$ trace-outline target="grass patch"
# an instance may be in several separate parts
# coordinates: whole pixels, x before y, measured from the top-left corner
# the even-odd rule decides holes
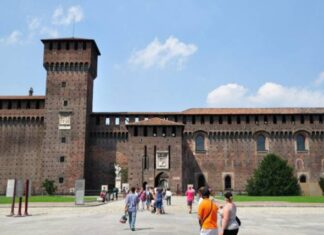
[[[234,195],[234,201],[239,202],[282,202],[301,203],[324,203],[324,196],[248,196],[238,195]],[[214,197],[217,199],[224,200],[224,197],[218,196]]]
[[[75,201],[75,197],[73,196],[60,196],[54,195],[56,196],[32,196],[29,198],[29,202],[54,202],[52,203],[61,202],[73,202]],[[12,202],[12,198],[6,197],[4,196],[0,196],[0,204],[9,204]],[[97,197],[95,196],[85,196],[85,201],[95,201]],[[16,197],[16,203],[19,202],[19,198]],[[24,197],[23,200],[24,202]]]

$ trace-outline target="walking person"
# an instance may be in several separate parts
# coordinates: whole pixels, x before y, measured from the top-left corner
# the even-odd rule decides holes
[[[162,190],[161,188],[158,188],[156,194],[156,214],[162,214],[163,199]]]
[[[165,196],[167,205],[171,205],[171,201],[172,193],[169,187],[166,191],[166,192]]]
[[[222,218],[221,229],[219,235],[237,235],[238,233],[239,227],[239,223],[238,223],[236,214],[237,210],[236,206],[233,202],[233,196],[231,192],[228,192],[224,194],[225,200],[225,205],[223,208]]]
[[[143,190],[142,190],[139,195],[139,198],[141,202],[141,206],[140,210],[143,211],[144,211],[146,202],[146,192]]]
[[[204,188],[203,192],[202,193],[202,200],[199,205],[198,210],[198,218],[201,229],[200,231],[200,235],[218,235],[217,222],[217,214],[218,208],[215,203],[211,200],[209,198],[210,194],[210,190],[208,188]]]
[[[135,231],[136,214],[137,210],[137,205],[139,201],[138,195],[135,192],[135,187],[133,187],[132,186],[131,191],[126,197],[125,204],[125,211],[128,212],[129,218],[129,225],[131,230],[134,231]]]
[[[195,194],[195,190],[191,187],[193,186],[189,186],[188,189],[185,194],[186,195],[187,203],[189,210],[189,214],[193,213],[192,212],[192,205],[194,198]]]

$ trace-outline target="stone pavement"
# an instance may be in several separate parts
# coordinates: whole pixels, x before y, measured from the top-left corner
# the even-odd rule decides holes
[[[38,203],[36,207],[32,204],[29,211],[32,216],[19,218],[6,217],[10,210],[9,205],[0,207],[0,234],[11,235],[21,234],[28,235],[40,235],[75,234],[79,235],[88,234],[112,234],[110,235],[136,234],[143,235],[184,234],[188,235],[199,234],[199,229],[196,217],[196,204],[193,214],[188,214],[184,197],[173,197],[172,206],[166,206],[166,215],[155,215],[146,211],[137,213],[136,232],[129,231],[128,224],[120,224],[119,220],[123,212],[124,205],[123,201],[117,201],[99,206],[87,207],[74,207],[72,203],[63,204],[59,207],[51,207],[51,204],[42,204],[42,208]],[[238,215],[242,222],[239,235],[278,235],[282,234],[287,235],[320,235],[324,234],[324,207],[271,207],[255,207],[239,206],[238,211]]]

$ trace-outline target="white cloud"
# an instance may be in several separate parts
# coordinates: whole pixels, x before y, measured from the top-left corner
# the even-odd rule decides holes
[[[32,31],[39,29],[39,28],[41,24],[41,20],[39,18],[35,17],[34,17],[30,19],[29,18],[27,25],[28,23],[28,28],[31,32]]]
[[[150,43],[144,49],[136,51],[132,54],[129,60],[130,64],[142,67],[146,69],[153,67],[164,68],[168,64],[174,62],[176,63],[178,69],[181,70],[186,60],[193,54],[198,50],[197,46],[193,44],[186,44],[182,42],[178,39],[172,36],[170,36],[163,45],[157,38]]]
[[[40,33],[42,35],[47,36],[45,37],[55,38],[59,37],[59,33],[58,30],[44,26],[44,27],[41,28]]]
[[[0,42],[5,44],[9,44],[11,45],[21,43],[23,42],[22,36],[24,35],[19,31],[18,30],[14,30],[11,34],[6,37],[0,38]]]
[[[324,72],[321,72],[318,77],[315,81],[315,84],[319,85],[323,83],[324,83]]]
[[[60,6],[57,8],[55,10],[52,16],[52,24],[57,25],[69,25],[73,23],[74,22],[80,22],[84,17],[83,11],[81,7],[82,6],[77,5],[76,6],[72,6],[65,12],[62,6]]]
[[[264,84],[258,89],[256,93],[249,92],[247,88],[237,84],[229,84],[220,86],[209,93],[207,97],[207,102],[208,106],[213,107],[316,107],[323,106],[324,102],[324,92],[316,90],[311,90],[306,88],[290,87],[286,87],[279,84],[269,82]]]

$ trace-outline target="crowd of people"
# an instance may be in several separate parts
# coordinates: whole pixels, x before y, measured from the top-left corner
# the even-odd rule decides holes
[[[211,190],[209,187],[202,187],[198,189],[197,194],[193,187],[189,186],[185,194],[188,208],[190,215],[192,212],[192,206],[196,196],[198,204],[198,209],[197,214],[200,227],[200,235],[237,235],[239,230],[240,222],[236,214],[237,209],[235,204],[233,201],[233,196],[231,192],[227,192],[224,194],[225,204],[221,205],[212,198],[210,198]],[[144,211],[146,210],[158,215],[165,213],[165,205],[171,205],[172,192],[168,189],[147,187],[146,189],[141,189],[132,187],[125,199],[125,212],[128,216],[129,225],[131,230],[135,232],[136,213],[139,211]],[[122,221],[126,222],[126,218],[124,215],[124,220]]]

